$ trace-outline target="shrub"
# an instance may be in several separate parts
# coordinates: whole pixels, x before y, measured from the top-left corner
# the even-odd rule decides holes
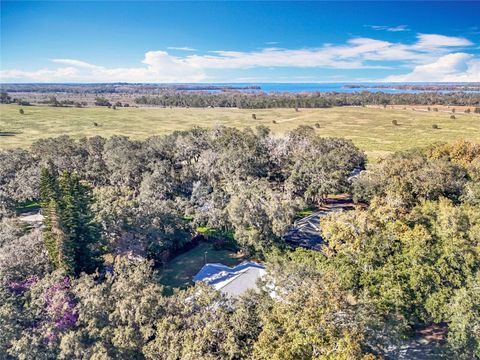
[[[452,114],[450,117],[450,119],[456,119],[455,115]]]
[[[438,108],[433,108],[434,113],[435,112],[438,112]]]
[[[276,120],[272,120],[273,125],[274,124],[277,124],[277,121]]]
[[[317,122],[316,124],[315,122],[315,127],[318,128],[320,128],[320,124]]]
[[[437,124],[433,124],[432,127],[432,129],[439,129],[438,125]]]
[[[24,110],[23,109],[19,109],[19,112],[22,116],[24,114]]]
[[[111,103],[105,98],[101,97],[97,97],[95,100],[95,105],[98,106],[106,106],[110,107],[111,105]]]
[[[474,113],[479,114],[480,114],[480,107],[476,107],[474,110]]]
[[[469,114],[471,112],[470,108],[467,108],[464,112],[467,114]]]
[[[254,112],[252,115],[252,119],[255,120],[257,119],[256,115]]]
[[[397,126],[398,126],[398,121],[396,120],[392,120],[392,125]]]

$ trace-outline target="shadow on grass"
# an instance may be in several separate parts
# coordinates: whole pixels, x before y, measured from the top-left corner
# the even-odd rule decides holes
[[[13,136],[23,133],[21,132],[7,132],[9,131],[5,132],[1,132],[0,130],[0,137],[3,136]]]

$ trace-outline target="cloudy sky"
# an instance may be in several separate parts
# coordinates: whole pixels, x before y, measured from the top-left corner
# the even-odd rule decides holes
[[[480,81],[480,2],[305,2],[243,2],[177,3],[159,2],[59,2],[2,1],[1,8],[0,81],[5,82],[338,82],[389,81],[393,82]]]

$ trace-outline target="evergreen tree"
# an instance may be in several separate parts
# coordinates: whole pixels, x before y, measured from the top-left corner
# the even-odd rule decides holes
[[[100,235],[99,230],[93,219],[93,215],[90,208],[91,200],[90,190],[87,185],[81,183],[76,173],[64,172],[58,180],[50,170],[42,168],[41,177],[41,203],[45,218],[44,241],[51,262],[57,268],[62,269],[71,274],[79,274],[83,272],[92,272],[101,264],[100,257]]]
[[[41,173],[40,187],[41,205],[44,218],[44,223],[43,236],[46,250],[47,250],[49,259],[54,267],[68,270],[65,262],[68,257],[68,255],[64,253],[65,247],[65,233],[61,223],[59,212],[58,193],[58,185],[56,177],[53,174],[51,167],[47,168],[42,168]]]

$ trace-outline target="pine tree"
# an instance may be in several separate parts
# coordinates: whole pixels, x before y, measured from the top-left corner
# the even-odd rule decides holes
[[[101,263],[101,251],[100,232],[94,221],[94,217],[90,209],[91,195],[89,187],[81,182],[75,173],[66,172],[58,179],[54,176],[52,170],[42,169],[41,176],[41,203],[44,215],[44,241],[50,260],[55,268],[63,269],[70,274],[79,274],[83,272],[93,272]]]
[[[76,256],[76,262],[79,266],[79,271],[91,272],[101,265],[102,260],[101,257],[102,253],[101,249],[102,245],[99,225],[94,220],[94,215],[91,210],[92,196],[90,188],[87,184],[83,184],[77,180],[75,193],[76,205],[79,215],[78,220],[78,235],[77,242],[78,246]]]
[[[47,250],[50,261],[54,267],[58,269],[60,268],[65,269],[64,262],[67,257],[63,252],[65,245],[65,234],[60,220],[58,198],[58,184],[50,165],[49,168],[42,168],[41,172],[40,187],[40,192],[42,212],[44,216],[44,222],[43,237],[46,250]]]

